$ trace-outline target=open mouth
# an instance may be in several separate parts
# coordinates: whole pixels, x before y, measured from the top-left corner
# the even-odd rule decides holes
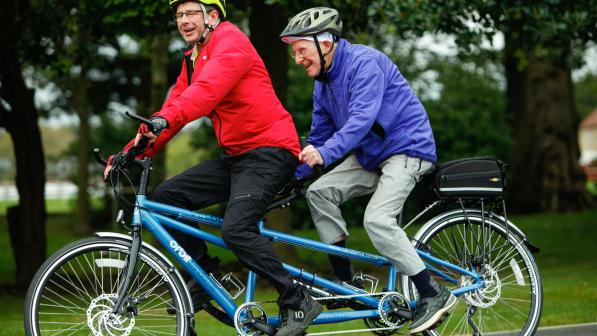
[[[190,27],[191,28],[183,28],[182,31],[184,35],[189,36],[187,35],[192,35],[194,33],[195,29]]]

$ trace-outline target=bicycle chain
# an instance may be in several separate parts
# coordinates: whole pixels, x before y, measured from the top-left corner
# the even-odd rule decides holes
[[[309,336],[328,335],[340,334],[357,333],[362,332],[379,331],[383,331],[390,330],[399,329],[399,327],[386,327],[384,328],[373,328],[361,329],[345,330],[335,331],[323,332],[311,333],[305,334],[305,336]]]
[[[343,295],[324,297],[313,297],[313,300],[318,301],[330,300],[337,299],[346,299],[358,297],[369,296],[381,296],[392,293],[396,293],[398,292],[388,291],[389,292],[369,293],[357,294],[347,295]],[[275,300],[269,300],[265,301],[254,301],[250,303],[262,304],[277,303],[277,301]]]
[[[310,333],[304,335],[306,336],[333,335],[340,334],[345,334],[361,332],[378,331],[384,331],[398,329],[402,326],[387,326],[389,327],[359,329],[345,330]],[[346,295],[332,296],[326,297],[322,297],[312,298],[316,301],[320,301],[340,299],[348,299],[357,297],[370,296],[381,296],[392,293],[396,293],[397,292],[389,291],[390,292],[369,293]],[[255,301],[249,303],[260,304],[264,304],[277,303],[277,300],[268,300],[266,301]],[[381,319],[386,325],[387,323]]]

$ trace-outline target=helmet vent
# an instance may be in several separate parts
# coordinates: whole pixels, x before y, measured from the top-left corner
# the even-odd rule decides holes
[[[336,36],[342,36],[342,23],[338,11],[334,9],[325,7],[316,7],[305,10],[292,18],[285,29],[280,35],[281,38],[292,36],[312,36],[324,32],[328,32]]]

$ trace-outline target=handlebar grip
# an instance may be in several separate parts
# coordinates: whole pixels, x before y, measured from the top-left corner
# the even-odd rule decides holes
[[[136,114],[125,111],[125,115],[134,120],[140,123],[147,125],[150,131],[154,133],[156,136],[160,134],[163,129],[167,127],[167,121],[161,117],[157,117],[165,123],[165,125],[156,124],[156,123],[153,116],[149,119],[140,116]]]
[[[151,121],[134,113],[133,113],[126,111],[125,110],[125,115],[132,119],[150,126],[150,128],[153,128],[153,125]]]
[[[100,149],[98,148],[94,148],[93,151],[94,158],[95,158],[97,162],[104,166],[107,166],[107,161],[101,157],[100,153]]]

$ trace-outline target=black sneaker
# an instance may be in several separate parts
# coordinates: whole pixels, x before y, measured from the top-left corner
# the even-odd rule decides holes
[[[412,334],[418,333],[426,330],[435,325],[443,317],[446,312],[456,305],[457,301],[456,297],[445,287],[441,286],[440,292],[436,297],[422,298],[417,304],[417,309],[415,319],[409,328],[409,333]]]
[[[295,336],[302,335],[307,328],[311,323],[323,310],[322,306],[309,295],[305,293],[298,309],[286,308],[281,310],[281,325],[275,336]]]

